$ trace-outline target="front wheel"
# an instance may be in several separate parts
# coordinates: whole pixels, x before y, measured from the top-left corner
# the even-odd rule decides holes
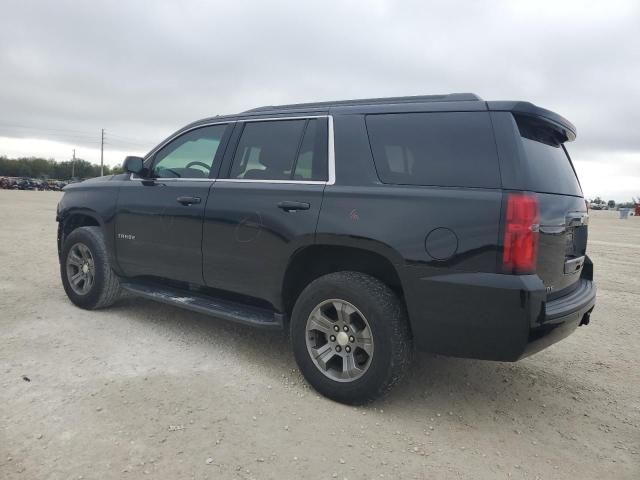
[[[364,273],[344,271],[325,275],[310,283],[300,295],[293,310],[291,324],[291,336],[295,358],[301,371],[308,382],[320,393],[337,401],[350,404],[362,404],[372,400],[383,394],[399,381],[408,368],[412,349],[409,328],[404,307],[392,290],[382,282]]]
[[[97,309],[109,306],[117,300],[120,294],[120,284],[118,278],[112,270],[109,262],[109,258],[100,227],[81,227],[74,230],[65,238],[62,250],[60,267],[63,286],[68,297],[77,306],[87,309]]]

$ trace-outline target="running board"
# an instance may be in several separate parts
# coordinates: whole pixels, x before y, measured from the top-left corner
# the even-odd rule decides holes
[[[122,288],[133,295],[153,300],[230,321],[258,327],[277,328],[283,328],[285,315],[271,310],[228,300],[204,296],[194,292],[176,289],[170,287],[135,283],[121,283]]]

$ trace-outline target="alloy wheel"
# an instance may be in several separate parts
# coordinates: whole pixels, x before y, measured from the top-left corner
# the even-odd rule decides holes
[[[86,295],[91,289],[95,280],[95,266],[93,257],[89,248],[84,243],[76,243],[70,249],[66,259],[66,271],[69,284],[75,293],[79,295]]]
[[[338,382],[351,382],[361,377],[370,366],[374,351],[373,337],[370,326],[365,316],[353,305],[345,300],[337,299],[331,299],[322,302],[313,309],[307,320],[306,327],[306,343],[308,352],[317,368],[327,377]]]

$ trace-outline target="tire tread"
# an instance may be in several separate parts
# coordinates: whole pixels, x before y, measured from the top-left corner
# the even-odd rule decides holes
[[[354,390],[344,386],[345,384],[332,386],[326,381],[314,383],[313,379],[315,375],[305,371],[307,367],[297,357],[303,354],[308,355],[307,351],[301,352],[302,342],[294,350],[303,374],[312,385],[323,394],[335,400],[350,404],[364,404],[386,394],[403,379],[408,370],[412,355],[412,343],[411,334],[404,305],[388,285],[372,276],[356,271],[340,271],[323,276],[313,281],[304,289],[294,307],[291,328],[292,341],[297,342],[294,338],[294,328],[300,328],[299,322],[306,322],[305,312],[301,310],[303,304],[318,291],[320,291],[326,286],[359,296],[369,302],[390,324],[391,355],[384,371],[376,376],[376,380],[365,388]]]
[[[102,233],[101,227],[93,226],[85,226],[73,230],[65,240],[65,244],[77,241],[73,238],[79,236],[88,236],[92,243],[91,248],[95,249],[93,254],[97,276],[98,272],[102,272],[102,277],[101,288],[96,300],[90,303],[84,302],[80,304],[72,299],[76,304],[84,308],[93,309],[102,309],[110,306],[118,300],[122,292],[119,279],[111,267],[107,250]],[[61,271],[64,276],[64,263],[61,263]]]

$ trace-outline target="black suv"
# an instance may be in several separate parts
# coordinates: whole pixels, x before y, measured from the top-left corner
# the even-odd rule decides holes
[[[262,107],[235,115],[213,117],[189,124],[162,142],[145,157],[126,157],[125,174],[103,177],[67,186],[57,211],[59,253],[63,286],[72,303],[91,310],[113,304],[121,291],[257,327],[288,328],[297,364],[311,385],[326,396],[347,403],[364,403],[389,389],[405,372],[413,349],[481,359],[515,361],[548,346],[588,322],[595,303],[592,263],[586,255],[588,212],[579,182],[564,144],[575,138],[575,126],[559,115],[526,102],[487,102],[472,94],[444,95],[358,100]]]

